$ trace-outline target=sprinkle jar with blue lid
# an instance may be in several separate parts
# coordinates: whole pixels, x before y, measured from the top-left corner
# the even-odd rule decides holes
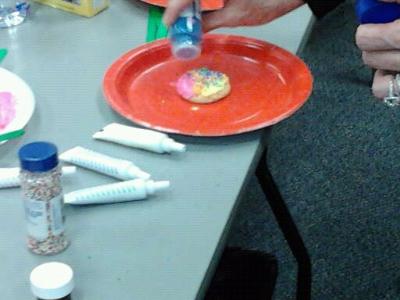
[[[42,255],[50,255],[58,253],[64,250],[69,244],[64,232],[63,197],[61,183],[61,173],[58,161],[58,153],[57,148],[53,143],[39,141],[27,144],[21,147],[18,154],[21,168],[20,179],[23,196],[28,235],[28,247],[32,252]]]

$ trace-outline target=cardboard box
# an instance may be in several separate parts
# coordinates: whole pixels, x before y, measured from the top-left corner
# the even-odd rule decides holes
[[[87,17],[91,17],[97,14],[101,11],[105,9],[109,6],[109,0],[34,0],[37,2],[44,4],[73,13]]]

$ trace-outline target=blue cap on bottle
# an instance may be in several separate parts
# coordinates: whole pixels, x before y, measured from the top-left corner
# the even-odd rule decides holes
[[[396,3],[390,3],[384,2],[377,0],[358,0],[356,4],[356,12],[358,19],[361,24],[380,24],[392,22],[400,18],[400,5]]]
[[[28,171],[33,172],[45,172],[50,170],[54,168],[58,165],[58,161],[57,148],[54,144],[46,142],[34,142],[25,145],[21,147],[18,154],[19,156],[21,168]]]

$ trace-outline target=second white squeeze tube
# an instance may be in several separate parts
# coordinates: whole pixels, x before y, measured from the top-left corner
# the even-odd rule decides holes
[[[113,123],[106,126],[101,130],[97,132],[93,135],[93,139],[97,139],[111,142],[159,153],[182,152],[186,152],[186,146],[175,141],[166,134],[152,130],[137,128],[116,123]]]
[[[159,191],[167,189],[170,185],[170,181],[158,181],[137,179],[127,181],[104,185],[83,189],[68,193],[64,195],[64,202],[67,204],[76,205],[101,204],[123,202],[146,199],[148,195],[151,195]]]
[[[60,160],[86,168],[91,170],[117,178],[123,180],[128,180],[136,178],[149,179],[151,175],[143,171],[132,162],[130,161],[116,158],[93,151],[79,146],[78,146],[63,153],[59,156]]]

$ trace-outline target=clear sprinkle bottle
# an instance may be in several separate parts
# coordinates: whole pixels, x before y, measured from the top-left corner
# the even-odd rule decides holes
[[[24,201],[25,213],[27,223],[28,239],[28,247],[32,252],[42,255],[50,255],[58,253],[62,251],[67,247],[69,243],[65,236],[64,232],[63,197],[61,183],[61,171],[58,162],[57,148],[53,144],[46,142],[35,142],[23,146],[19,151],[19,156],[21,168],[20,178]]]
[[[177,58],[183,60],[191,60],[196,58],[200,55],[202,48],[201,44],[202,42],[202,28],[201,15],[200,0],[195,0],[183,10],[175,22],[170,28],[170,38],[173,55]]]

